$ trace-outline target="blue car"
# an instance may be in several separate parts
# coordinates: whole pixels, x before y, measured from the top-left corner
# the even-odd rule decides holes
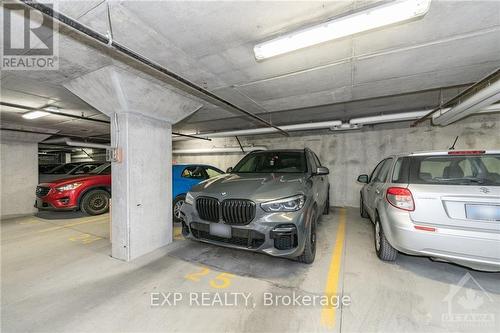
[[[191,189],[191,187],[207,179],[218,176],[224,173],[224,172],[217,168],[209,165],[195,164],[174,164],[172,170],[173,194],[173,218],[174,222],[180,222],[180,208],[184,202],[186,193]]]

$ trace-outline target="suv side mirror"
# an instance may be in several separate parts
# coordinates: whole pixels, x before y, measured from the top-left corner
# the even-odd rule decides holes
[[[316,175],[328,175],[329,173],[329,169],[326,167],[317,167],[315,174]]]
[[[227,168],[226,173],[231,173],[233,169],[234,168],[231,167]]]
[[[361,183],[367,184],[369,180],[369,176],[365,174],[363,174],[358,176],[357,181]]]

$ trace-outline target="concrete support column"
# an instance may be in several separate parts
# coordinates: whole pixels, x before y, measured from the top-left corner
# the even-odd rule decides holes
[[[117,115],[117,121],[112,123],[112,145],[120,148],[122,159],[120,163],[112,163],[112,215],[113,219],[112,232],[112,257],[128,261],[172,242],[172,229],[171,152],[172,148],[171,135],[171,125],[166,121],[156,120],[140,114],[126,113]]]
[[[118,149],[121,160],[112,163],[112,257],[128,261],[166,245],[172,242],[172,187],[171,180],[172,160],[171,126],[200,108],[200,103],[180,93],[172,87],[154,79],[150,80],[122,68],[108,66],[68,82],[65,87],[91,105],[111,118],[111,146]]]
[[[1,126],[5,129],[0,131],[0,186],[1,190],[0,201],[0,218],[3,219],[35,213],[34,203],[36,198],[35,194],[35,190],[38,183],[38,143],[51,135],[54,131],[39,128],[22,126],[10,124],[4,122]],[[16,130],[23,130],[43,132],[47,132],[47,135],[41,134],[34,134],[22,132],[16,132]]]

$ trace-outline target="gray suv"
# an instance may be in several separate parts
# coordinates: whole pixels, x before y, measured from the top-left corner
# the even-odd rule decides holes
[[[360,194],[360,215],[369,218],[374,222],[375,248],[378,258],[388,261],[395,261],[398,251],[408,254],[428,256],[436,260],[451,262],[477,269],[491,271],[500,271],[500,151],[458,151],[453,150],[441,152],[423,152],[390,156],[379,163],[370,176],[362,175],[358,177],[358,182],[365,183]]]
[[[181,209],[183,235],[188,238],[229,247],[265,253],[274,256],[297,259],[302,262],[310,264],[314,261],[316,250],[316,226],[321,214],[329,214],[329,192],[328,169],[322,166],[316,154],[307,148],[302,150],[284,150],[258,151],[249,153],[233,168],[229,168],[226,174],[201,182],[190,190]]]

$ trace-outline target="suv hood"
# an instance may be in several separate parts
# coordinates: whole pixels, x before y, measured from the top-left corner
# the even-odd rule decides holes
[[[66,184],[72,182],[83,181],[97,177],[103,175],[95,174],[80,174],[82,175],[74,176],[74,175],[56,179],[54,180],[46,181],[39,184],[39,185],[50,186],[58,186],[62,184]]]
[[[192,188],[190,192],[197,196],[204,195],[214,197],[220,200],[233,198],[234,199],[249,199],[257,203],[265,202],[291,196],[298,194],[305,194],[308,181],[306,174],[288,174],[264,173],[260,174],[256,173],[240,174],[235,173],[231,174],[225,174],[202,182]]]

